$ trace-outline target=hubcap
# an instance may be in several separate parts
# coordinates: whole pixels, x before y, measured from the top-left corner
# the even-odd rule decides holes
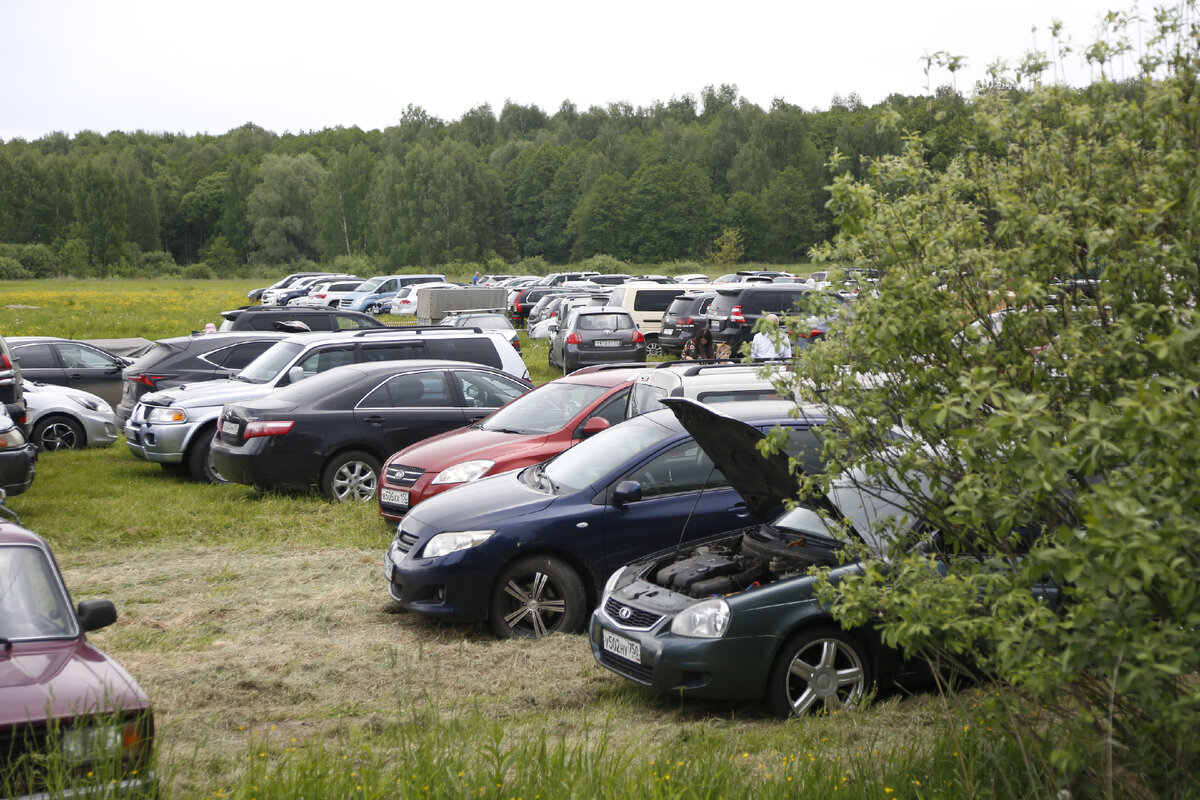
[[[78,445],[75,433],[69,426],[63,423],[52,423],[43,430],[38,445],[44,450],[50,451],[64,449],[73,449]]]
[[[842,710],[852,707],[861,697],[864,689],[864,672],[862,664],[856,652],[844,643],[836,640],[819,640],[810,644],[797,654],[790,666],[787,678],[787,692],[788,700],[797,714],[806,713],[819,703],[828,712]]]
[[[505,593],[511,598],[509,605],[512,610],[504,615],[505,623],[515,634],[540,637],[554,631],[560,623],[566,611],[566,604],[557,588],[544,573],[533,573],[528,583],[523,584],[511,579],[504,587]]]
[[[365,501],[372,499],[375,495],[377,480],[374,470],[364,462],[355,461],[347,463],[339,468],[333,478],[333,491],[336,498],[340,501],[352,500]]]

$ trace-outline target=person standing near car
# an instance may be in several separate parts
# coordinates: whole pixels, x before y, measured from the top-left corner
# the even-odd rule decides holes
[[[697,329],[697,330],[684,346],[681,356],[684,360],[711,359],[715,358],[714,348],[711,334],[706,325]]]
[[[476,271],[473,278],[472,285],[477,286],[481,277],[479,271]]]
[[[751,343],[750,357],[756,360],[765,360],[791,358],[792,354],[791,344],[785,333],[780,336],[778,332],[779,319],[776,314],[771,313],[764,318],[766,322],[764,329],[755,334]],[[778,344],[774,339],[778,335]]]

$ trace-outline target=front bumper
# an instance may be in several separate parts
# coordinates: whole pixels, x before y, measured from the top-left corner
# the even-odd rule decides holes
[[[186,447],[198,423],[189,422],[173,424],[160,424],[135,421],[131,418],[126,424],[124,430],[127,446],[133,455],[144,460],[157,463],[182,463]]]
[[[490,588],[495,578],[495,568],[488,568],[489,559],[475,547],[432,559],[424,558],[409,559],[394,539],[384,557],[383,572],[389,596],[404,609],[450,620],[487,620]]]
[[[612,599],[608,597],[604,604],[593,612],[589,628],[589,641],[594,658],[600,665],[625,678],[663,693],[713,699],[756,700],[763,696],[774,650],[778,643],[777,637],[768,635],[704,639],[678,636],[670,632],[671,616],[662,617],[649,628],[638,629],[618,624],[610,614]],[[627,642],[635,643],[640,653],[636,661],[605,649],[605,632]]]
[[[25,491],[32,485],[36,472],[36,462],[38,455],[38,448],[33,443],[27,443],[21,446],[0,450],[0,484],[9,495],[16,495]]]
[[[106,447],[112,445],[119,437],[119,429],[117,419],[114,413],[102,414],[94,412],[83,411],[77,415],[83,425],[85,432],[87,447]]]

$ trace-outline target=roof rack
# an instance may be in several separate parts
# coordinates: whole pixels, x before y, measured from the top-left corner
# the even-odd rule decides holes
[[[651,366],[643,362],[613,362],[609,363],[589,366],[581,368],[572,372],[571,375],[592,374],[611,370],[637,368],[648,368]]]
[[[655,364],[655,368],[663,368],[681,366],[719,366],[742,365],[740,361],[735,362],[730,359],[678,359],[664,362],[659,362]]]
[[[365,328],[353,332],[353,337],[366,337],[388,333],[393,333],[398,331],[416,333],[428,333],[433,332],[445,334],[449,332],[467,332],[484,333],[483,329],[477,327],[451,328],[447,326],[386,326],[378,328]]]

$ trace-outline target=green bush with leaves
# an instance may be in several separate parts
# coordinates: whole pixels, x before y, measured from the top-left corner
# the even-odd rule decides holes
[[[877,290],[858,300],[840,335],[809,350],[796,370],[796,386],[827,406],[832,418],[825,453],[835,467],[859,467],[865,483],[897,492],[936,535],[937,551],[898,541],[886,558],[824,594],[846,625],[878,623],[888,644],[957,662],[1016,687],[1032,701],[1091,724],[1093,739],[1067,739],[1035,715],[1019,731],[1058,768],[1063,785],[1085,795],[1195,795],[1200,789],[1193,767],[1200,762],[1200,646],[1200,322],[1200,25],[1190,4],[1158,13],[1138,54],[1129,51],[1136,18],[1110,14],[1108,37],[1085,51],[1094,72],[1107,76],[1136,59],[1142,77],[1124,82],[1103,79],[1083,91],[1037,83],[1047,59],[1030,55],[1010,81],[1000,75],[973,100],[975,140],[941,172],[929,167],[929,141],[908,135],[903,154],[874,160],[864,181],[842,176],[832,186],[831,208],[842,231],[816,258],[879,271]],[[1060,591],[1061,607],[1036,599],[1032,589],[1047,579]],[[948,575],[929,569],[932,558],[945,558]]]

